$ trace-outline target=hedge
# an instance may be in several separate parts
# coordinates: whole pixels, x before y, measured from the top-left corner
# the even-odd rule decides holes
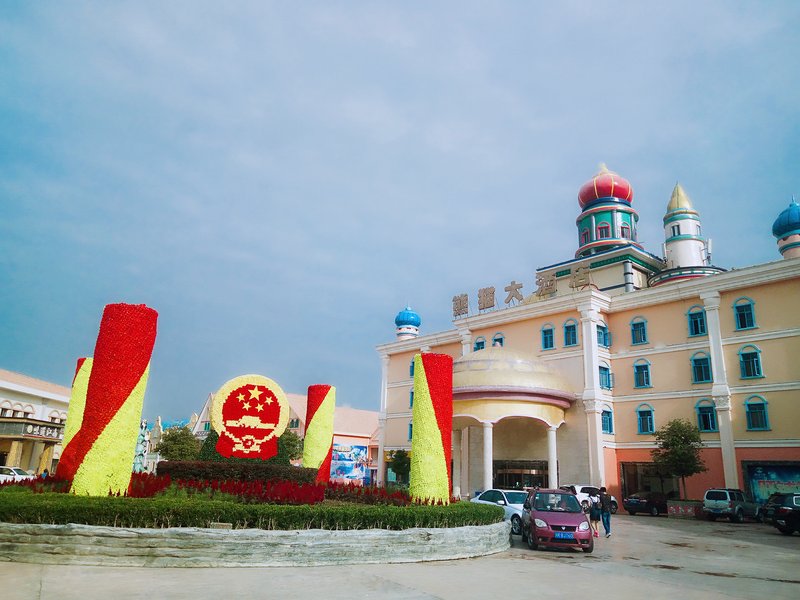
[[[170,475],[172,479],[225,480],[253,481],[258,480],[271,480],[276,479],[315,484],[317,469],[305,468],[271,463],[262,461],[222,462],[190,461],[159,461],[156,471],[159,475]]]
[[[271,530],[320,529],[383,529],[398,530],[417,527],[431,528],[489,524],[501,521],[504,513],[500,507],[468,502],[458,502],[445,506],[413,505],[409,506],[367,505],[328,501],[313,505],[244,504],[236,502],[203,499],[198,497],[180,498],[154,498],[92,497],[50,493],[35,494],[18,490],[12,493],[0,492],[0,521],[13,523],[62,524],[72,523],[103,526],[160,528],[167,527],[209,527],[212,522],[232,523],[235,528],[254,528]]]

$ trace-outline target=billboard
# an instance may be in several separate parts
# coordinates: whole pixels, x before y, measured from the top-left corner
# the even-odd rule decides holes
[[[747,479],[747,484],[755,502],[765,503],[770,494],[778,492],[787,492],[800,491],[800,463],[789,462],[781,463],[748,463],[744,463]]]
[[[331,481],[339,483],[350,483],[356,485],[368,485],[371,483],[370,478],[369,462],[367,446],[347,445],[334,444],[332,452],[331,471]]]

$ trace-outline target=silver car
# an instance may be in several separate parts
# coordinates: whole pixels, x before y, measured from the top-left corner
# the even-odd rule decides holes
[[[511,490],[491,489],[483,492],[470,500],[472,502],[490,504],[502,506],[505,512],[504,520],[510,520],[512,527],[512,534],[516,535],[520,535],[522,531],[521,527],[522,507],[528,495],[527,491],[519,490]]]

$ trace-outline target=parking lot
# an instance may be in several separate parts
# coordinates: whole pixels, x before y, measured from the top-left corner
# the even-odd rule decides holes
[[[466,560],[405,564],[290,568],[158,569],[58,566],[0,563],[0,588],[4,600],[31,599],[105,599],[112,593],[119,598],[293,598],[336,599],[381,598],[410,600],[439,598],[450,599],[536,597],[550,598],[587,597],[687,600],[691,599],[742,598],[797,599],[800,595],[800,535],[783,536],[771,526],[757,523],[732,524],[725,521],[710,522],[659,517],[618,515],[612,518],[613,537],[597,539],[594,554],[569,551],[528,550],[519,537],[514,537],[511,550],[487,557]]]

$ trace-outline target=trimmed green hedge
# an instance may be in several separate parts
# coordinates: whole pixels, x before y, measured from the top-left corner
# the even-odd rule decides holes
[[[318,470],[271,463],[263,461],[245,461],[239,462],[174,461],[159,461],[156,471],[158,475],[168,475],[173,479],[226,480],[252,481],[257,480],[287,480],[302,483],[315,483]]]
[[[503,511],[500,507],[468,502],[459,502],[446,506],[413,505],[409,506],[365,505],[330,501],[314,505],[243,504],[235,502],[203,499],[198,497],[168,498],[87,497],[53,493],[34,494],[17,491],[13,493],[0,493],[0,521],[15,523],[60,524],[72,523],[122,527],[209,527],[212,522],[231,522],[235,528],[256,528],[270,530],[318,529],[385,529],[398,530],[416,527],[450,527],[491,524],[503,520]]]

